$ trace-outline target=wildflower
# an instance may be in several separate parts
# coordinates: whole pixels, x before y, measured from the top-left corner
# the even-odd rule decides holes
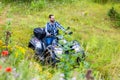
[[[46,74],[48,79],[52,78],[53,75],[51,73],[47,72],[44,73]]]
[[[21,75],[20,74],[15,72],[13,73],[12,73],[15,78],[17,78]]]
[[[37,78],[33,78],[30,80],[39,80]]]
[[[16,72],[16,68],[12,68],[12,76],[13,74],[14,78],[18,78],[20,75],[20,74]]]
[[[8,51],[3,51],[2,54],[2,56],[7,56],[9,54]]]
[[[40,65],[39,68],[38,68],[41,73],[42,71],[42,67]]]
[[[65,80],[64,77],[65,77],[64,73],[61,73],[60,76],[60,80]]]
[[[16,45],[15,47],[19,50],[24,54],[25,54],[25,49],[21,47]]]
[[[6,49],[11,50],[12,48],[10,45],[6,46],[7,45],[3,45],[2,48],[2,49]]]
[[[61,72],[60,77],[65,77],[64,73],[62,73]]]
[[[22,53],[25,54],[25,49],[21,47],[19,48]]]
[[[16,52],[15,55],[16,59],[18,56],[18,52]]]
[[[66,80],[63,78],[59,78],[59,80]]]
[[[5,57],[1,57],[0,60],[3,64],[6,60],[6,58]]]
[[[6,46],[2,46],[3,49],[8,47]]]
[[[8,67],[4,70],[7,72],[12,72],[12,68],[10,67]]]
[[[0,41],[0,45],[4,44],[3,43],[1,39]]]
[[[34,63],[34,66],[32,67],[34,67],[38,70],[40,71],[38,72],[42,72],[42,68],[38,63]]]
[[[2,68],[2,66],[0,66],[0,71]]]
[[[72,80],[77,80],[76,77],[73,77]]]

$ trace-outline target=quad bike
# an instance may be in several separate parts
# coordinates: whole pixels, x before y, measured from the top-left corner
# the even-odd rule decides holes
[[[79,42],[75,40],[71,41],[67,41],[64,37],[64,36],[69,35],[71,36],[72,32],[68,30],[70,29],[68,27],[66,30],[66,33],[62,35],[52,36],[47,36],[46,38],[46,36],[41,39],[39,39],[35,36],[32,37],[29,43],[29,47],[33,49],[35,51],[35,55],[37,59],[38,60],[43,63],[51,64],[53,65],[57,63],[58,62],[60,62],[61,57],[62,59],[61,55],[66,54],[70,55],[75,54],[79,54],[82,56],[79,56],[76,58],[77,62],[80,62],[82,58],[83,60],[85,56],[85,53]]]

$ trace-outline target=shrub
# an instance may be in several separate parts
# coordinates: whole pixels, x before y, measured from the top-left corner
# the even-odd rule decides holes
[[[103,3],[101,4],[106,3],[109,1],[107,0],[93,0],[93,2],[98,3]]]
[[[45,0],[41,0],[35,1],[36,0],[32,1],[30,5],[31,7],[31,9],[38,10],[39,10],[45,7]]]
[[[33,0],[0,0],[5,3],[16,2],[31,2]]]
[[[103,4],[110,2],[112,2],[116,3],[120,2],[120,0],[92,0],[93,2]]]
[[[108,12],[108,15],[110,18],[115,24],[115,26],[120,27],[120,13],[117,12],[114,8],[113,6]]]

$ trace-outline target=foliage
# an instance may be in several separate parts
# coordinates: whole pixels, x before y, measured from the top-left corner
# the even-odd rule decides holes
[[[33,0],[0,0],[5,3],[17,2],[31,2]]]
[[[93,2],[98,3],[104,4],[110,2],[117,2],[115,3],[120,2],[119,0],[92,0]]]
[[[65,76],[64,77],[65,79],[69,79],[70,75],[69,73],[72,72],[70,71],[77,67],[79,67],[79,62],[77,64],[77,58],[81,56],[80,54],[71,54],[67,55],[69,54],[65,54],[61,56],[61,58],[60,63],[57,64],[59,69],[63,68],[62,69],[62,73],[63,72]],[[83,60],[81,60],[82,63]],[[80,64],[81,65],[83,63]],[[84,78],[85,78],[85,77],[84,76]]]
[[[109,1],[107,0],[93,0],[94,2],[99,3],[107,3]]]
[[[112,5],[112,4],[108,3],[104,5],[97,4],[87,0],[76,0],[72,3],[68,3],[60,4],[60,2],[57,2],[50,0],[46,2],[45,7],[41,8],[42,10],[37,9],[33,11],[30,6],[33,2],[26,3],[30,5],[23,4],[23,2],[17,3],[12,3],[5,4],[1,2],[0,5],[1,5],[0,10],[0,52],[1,54],[5,49],[6,51],[5,40],[5,36],[6,26],[9,22],[6,25],[6,21],[10,20],[11,24],[7,30],[11,32],[12,33],[12,37],[10,38],[10,42],[7,47],[8,47],[9,56],[4,56],[4,57],[0,54],[0,80],[53,80],[57,80],[66,78],[70,80],[72,79],[81,80],[85,80],[88,71],[92,70],[91,76],[96,80],[119,80],[120,78],[119,76],[120,72],[120,53],[120,36],[119,38],[120,34],[119,35],[120,30],[113,27],[111,27],[112,22],[108,20],[108,16],[106,16],[106,13]],[[58,21],[64,26],[70,26],[73,32],[72,40],[73,39],[77,39],[81,44],[84,48],[84,49],[87,53],[87,56],[84,62],[81,62],[80,65],[75,66],[77,67],[71,67],[75,65],[74,61],[75,57],[64,55],[65,58],[59,63],[58,68],[53,68],[48,65],[48,66],[41,65],[40,63],[36,62],[33,58],[34,52],[30,49],[27,48],[29,40],[30,40],[33,29],[37,26],[44,26],[46,23],[48,19],[48,15],[52,13],[55,15],[57,21]],[[117,12],[120,10],[119,5],[119,3],[115,3],[114,5]],[[5,71],[8,67],[12,69],[9,73]],[[68,38],[69,40],[69,37],[65,37]],[[68,62],[65,61],[67,60]]]
[[[117,12],[114,8],[113,6],[108,12],[108,17],[109,15],[110,19],[114,21],[115,25],[116,26],[120,27],[120,13]]]
[[[31,6],[30,4],[31,9],[36,10],[40,10],[45,7],[46,3],[45,4],[45,0],[36,0],[38,1],[34,0],[31,2]]]

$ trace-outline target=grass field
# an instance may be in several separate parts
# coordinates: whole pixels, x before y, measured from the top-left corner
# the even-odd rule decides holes
[[[0,68],[0,80],[57,80],[55,79],[63,80],[62,77],[66,77],[67,79],[68,80],[74,80],[76,77],[76,80],[85,80],[85,76],[86,72],[90,69],[92,70],[92,76],[93,76],[95,80],[119,80],[120,78],[120,29],[119,27],[115,27],[111,20],[109,18],[107,14],[109,10],[112,6],[120,13],[120,3],[110,3],[102,4],[94,3],[90,1],[85,0],[78,1],[80,0],[75,0],[74,2],[70,3],[63,3],[55,2],[47,3],[42,6],[40,6],[41,9],[38,8],[34,6],[30,6],[30,3],[16,3],[12,2],[7,4],[0,2],[0,52],[2,52],[6,47],[4,42],[5,38],[5,31],[7,30],[11,32],[11,37],[10,39],[11,41],[8,48],[11,55],[7,57],[0,57],[0,66],[2,66],[2,68]],[[29,41],[32,35],[33,31],[34,28],[40,26],[40,27],[44,27],[46,23],[49,19],[48,20],[48,15],[51,14],[51,13],[55,15],[57,21],[61,23],[65,28],[69,26],[70,26],[71,30],[74,32],[72,36],[72,40],[75,39],[79,41],[82,45],[85,51],[87,56],[85,61],[81,63],[78,68],[73,69],[69,69],[70,65],[68,63],[68,70],[70,71],[65,72],[64,66],[61,70],[61,68],[53,68],[48,65],[49,66],[43,66],[34,60],[33,57],[34,52],[30,49],[27,48],[28,44]],[[11,72],[6,72],[3,70],[7,67],[13,68]],[[63,76],[66,72],[67,76]]]

